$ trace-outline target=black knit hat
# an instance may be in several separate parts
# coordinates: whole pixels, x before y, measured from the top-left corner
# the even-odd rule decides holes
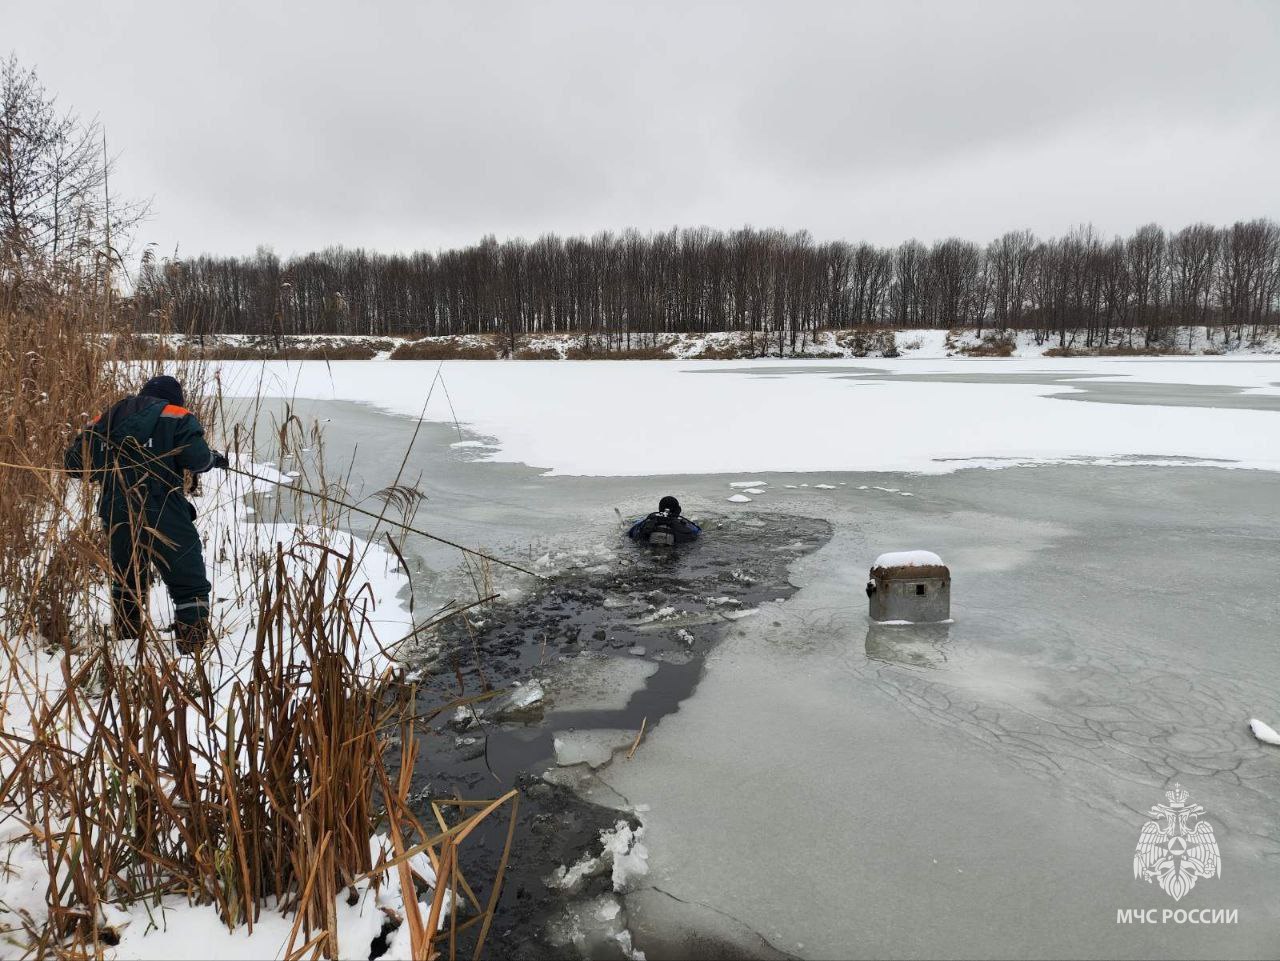
[[[659,512],[667,512],[674,516],[679,516],[681,513],[681,506],[678,500],[674,496],[666,495],[660,501],[658,507]]]
[[[167,375],[160,375],[149,379],[139,392],[139,396],[157,398],[178,406],[184,406],[184,398],[182,386],[175,378]]]

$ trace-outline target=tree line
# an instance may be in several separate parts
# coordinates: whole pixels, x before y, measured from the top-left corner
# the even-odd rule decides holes
[[[513,341],[527,334],[566,332],[619,336],[746,330],[791,346],[817,329],[858,327],[1016,329],[1092,346],[1109,344],[1119,331],[1140,333],[1147,345],[1160,342],[1174,326],[1197,325],[1240,340],[1277,323],[1280,312],[1280,225],[1266,218],[1221,227],[1197,223],[1172,232],[1152,223],[1125,237],[1103,239],[1091,226],[1041,239],[1026,230],[1010,232],[985,245],[954,237],[927,245],[914,240],[890,247],[840,241],[816,243],[806,231],[681,229],[645,234],[633,230],[563,238],[550,234],[533,241],[487,238],[472,246],[432,253],[390,254],[335,248],[282,260],[265,248],[250,257],[143,258],[133,300],[138,327],[200,333],[413,335],[500,334]]]

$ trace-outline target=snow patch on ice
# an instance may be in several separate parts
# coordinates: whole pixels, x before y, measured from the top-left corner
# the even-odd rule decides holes
[[[734,494],[727,498],[727,501],[731,503],[750,503],[752,499],[749,497],[742,494]]]
[[[1251,731],[1256,739],[1263,743],[1280,746],[1280,733],[1265,723],[1257,719],[1250,719],[1249,726]]]

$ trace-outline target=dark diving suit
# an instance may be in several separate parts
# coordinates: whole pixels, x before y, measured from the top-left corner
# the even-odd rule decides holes
[[[197,513],[183,492],[183,470],[198,474],[215,467],[228,467],[226,456],[210,451],[196,416],[184,407],[147,394],[123,399],[84,426],[65,453],[65,468],[72,473],[101,485],[98,513],[108,533],[112,574],[113,627],[118,638],[139,638],[153,567],[164,582],[174,603],[178,647],[189,652],[199,647],[208,635],[210,584],[206,573],[200,540],[193,521]]]

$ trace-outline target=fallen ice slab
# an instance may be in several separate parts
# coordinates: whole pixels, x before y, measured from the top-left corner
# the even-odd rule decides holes
[[[736,481],[728,483],[730,488],[746,488],[767,486],[768,482],[763,480],[746,480],[744,481]]]
[[[594,769],[609,762],[617,751],[627,748],[635,741],[636,731],[613,729],[601,730],[569,731],[557,733],[553,739],[556,763],[561,766],[570,766],[584,763]]]
[[[733,503],[751,503],[751,498],[741,494],[734,494],[727,498],[728,502]]]
[[[556,711],[592,710],[623,710],[635,692],[643,689],[647,681],[659,669],[656,663],[634,657],[619,657],[584,654],[562,664],[543,680]]]

